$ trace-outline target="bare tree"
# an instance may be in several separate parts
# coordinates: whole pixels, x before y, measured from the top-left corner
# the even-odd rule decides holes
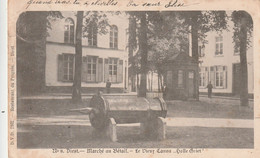
[[[75,71],[73,83],[72,98],[73,103],[79,103],[82,101],[81,94],[81,79],[82,61],[82,36],[83,18],[83,11],[77,11],[77,16],[76,31],[76,35],[75,52]]]

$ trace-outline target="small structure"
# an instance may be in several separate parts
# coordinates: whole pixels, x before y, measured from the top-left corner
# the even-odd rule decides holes
[[[195,60],[186,53],[176,53],[175,55],[168,59],[166,63],[165,64],[165,69],[164,67],[165,72],[164,77],[166,85],[166,94],[165,99],[171,100],[172,99],[180,99],[185,100],[191,98],[198,99],[198,69],[199,69],[198,65]]]

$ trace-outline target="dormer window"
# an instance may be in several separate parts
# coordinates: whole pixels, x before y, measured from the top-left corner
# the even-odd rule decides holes
[[[67,43],[74,43],[74,22],[71,18],[67,18],[65,21],[64,34],[64,42]]]

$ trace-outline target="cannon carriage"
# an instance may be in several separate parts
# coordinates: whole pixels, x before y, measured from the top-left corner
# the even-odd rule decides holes
[[[113,142],[117,140],[116,131],[116,125],[119,124],[140,123],[140,133],[146,135],[154,134],[160,139],[164,139],[166,134],[166,125],[165,118],[167,114],[167,107],[165,101],[161,98],[152,98],[138,97],[134,95],[102,95],[102,93],[98,93],[91,98],[90,102],[89,107],[81,109],[77,109],[80,111],[85,110],[89,117],[92,128],[93,126],[97,130],[106,132]]]
[[[94,95],[90,101],[90,106],[92,109],[89,115],[91,125],[95,128],[100,130],[105,128],[108,124],[109,118],[113,118],[117,124],[132,123],[139,123],[159,117],[165,118],[167,113],[167,109],[166,104],[162,98],[148,98],[133,96],[110,96]]]

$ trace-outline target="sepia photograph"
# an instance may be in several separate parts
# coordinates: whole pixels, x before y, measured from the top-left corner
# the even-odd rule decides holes
[[[172,148],[178,148],[177,152],[201,153],[205,149],[255,149],[254,106],[254,32],[253,20],[250,14],[243,10],[220,10],[150,11],[146,10],[132,11],[106,11],[94,10],[76,11],[52,10],[50,11],[25,11],[19,14],[16,24],[16,50],[16,80],[17,144],[17,149],[50,149],[65,148],[67,153],[79,152],[78,148],[84,148],[90,153],[102,153],[102,148],[113,148],[115,153],[129,153],[133,149],[142,149],[142,153],[153,153],[155,147],[157,153],[170,153]]]

